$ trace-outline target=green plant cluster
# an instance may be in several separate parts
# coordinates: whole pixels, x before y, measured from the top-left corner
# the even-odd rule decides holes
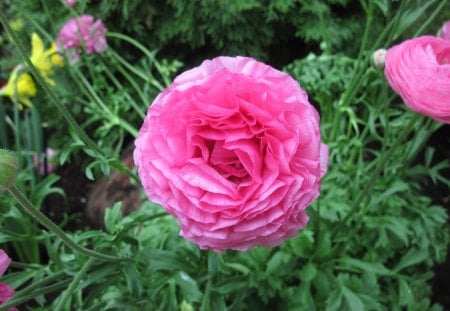
[[[57,185],[58,175],[41,175],[32,155],[40,157],[47,143],[57,148],[59,163],[80,162],[88,178],[96,180],[114,170],[125,173],[136,183],[135,172],[120,164],[119,157],[126,144],[133,140],[152,99],[165,87],[192,53],[206,47],[209,51],[196,56],[200,59],[216,52],[245,54],[270,59],[273,47],[280,49],[294,35],[319,47],[311,52],[304,48],[296,59],[283,68],[299,82],[321,114],[322,139],[330,148],[330,167],[322,182],[321,197],[307,210],[311,221],[297,236],[272,249],[257,247],[246,252],[225,251],[221,253],[199,250],[197,246],[182,239],[176,221],[161,208],[145,199],[140,210],[124,217],[120,201],[105,210],[103,230],[78,230],[67,234],[68,239],[94,254],[90,257],[74,248],[58,234],[45,230],[35,219],[30,217],[12,195],[0,195],[0,247],[15,256],[11,269],[1,280],[17,290],[16,296],[0,308],[17,305],[28,310],[325,310],[444,310],[430,298],[434,264],[445,261],[450,238],[447,211],[432,200],[425,190],[430,184],[450,187],[450,181],[444,172],[450,169],[449,160],[437,160],[437,150],[428,145],[429,139],[443,125],[408,110],[389,87],[383,74],[371,65],[370,58],[375,49],[390,46],[401,39],[432,31],[442,22],[450,5],[437,0],[399,1],[302,0],[252,1],[170,1],[145,4],[141,1],[79,1],[75,9],[102,18],[109,29],[108,38],[109,48],[104,54],[82,55],[78,63],[58,69],[55,76],[56,87],[40,86],[32,108],[21,112],[15,99],[0,98],[0,147],[17,150],[19,175],[16,184],[34,206],[43,211],[45,199],[52,194],[65,195]],[[26,26],[52,41],[60,25],[76,13],[59,1],[5,1],[10,16],[28,16]],[[9,59],[1,62],[14,64],[19,60],[12,43],[6,49]],[[65,228],[79,215],[67,215],[58,226]],[[29,39],[29,28],[18,33],[25,44]],[[175,51],[167,57],[164,51],[182,46],[191,47]],[[108,254],[113,260],[103,259],[101,254]],[[46,143],[44,131],[50,136]]]

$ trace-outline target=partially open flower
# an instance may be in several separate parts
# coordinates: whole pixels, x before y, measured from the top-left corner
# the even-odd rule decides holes
[[[385,63],[385,58],[387,51],[384,49],[378,49],[373,53],[372,58],[374,64],[376,68],[380,70],[384,69]]]
[[[408,40],[389,49],[386,56],[386,60],[385,75],[390,85],[402,98],[407,106],[413,110],[441,122],[450,123],[450,40],[440,38],[431,36],[423,36]]]
[[[4,303],[10,299],[15,295],[15,291],[7,284],[2,282],[0,282],[0,305]],[[4,274],[11,262],[11,260],[7,254],[1,249],[0,250],[0,278]],[[8,311],[18,311],[18,309],[14,308],[9,308]]]
[[[286,239],[294,236],[309,222],[305,210],[319,195],[321,179],[327,169],[328,149],[321,141],[319,125],[319,115],[298,83],[285,73],[250,58],[242,57],[219,57],[204,62],[198,67],[185,72],[177,77],[169,88],[164,90],[154,101],[147,114],[136,141],[134,157],[143,186],[150,199],[160,204],[180,222],[182,236],[199,245],[201,249],[212,249],[216,251],[231,249],[243,251],[258,245],[272,247],[280,244]]]

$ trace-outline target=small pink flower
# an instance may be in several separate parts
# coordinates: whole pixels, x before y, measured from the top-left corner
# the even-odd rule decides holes
[[[70,20],[60,29],[56,42],[59,50],[66,50],[70,61],[76,62],[83,46],[88,54],[101,53],[105,51],[108,47],[105,35],[107,30],[103,24],[102,21],[98,20],[94,22],[94,17],[87,15],[82,15],[78,17]]]
[[[135,143],[134,159],[145,191],[150,199],[162,205],[168,212],[176,217],[181,227],[180,235],[204,248],[219,251],[230,249],[243,251],[258,245],[273,247],[294,236],[308,223],[308,217],[304,210],[319,196],[321,178],[327,170],[328,154],[327,146],[321,143],[318,114],[299,84],[288,75],[269,66],[247,57],[219,57],[204,62],[198,67],[185,72],[177,77],[170,87],[157,96],[148,112]]]
[[[450,21],[446,21],[448,22],[445,22],[439,32],[439,36],[444,39],[450,40]]]
[[[410,109],[444,123],[450,123],[450,40],[446,40],[441,38],[430,36],[422,36],[404,42],[389,49],[386,56],[385,73],[387,79],[391,87],[401,96],[405,103]]]
[[[6,283],[0,282],[0,305],[4,303],[10,299],[15,295],[15,291],[8,285]],[[0,278],[4,274],[11,262],[11,260],[7,254],[1,249],[0,250]],[[15,308],[9,308],[8,311],[19,311]]]
[[[67,5],[72,7],[76,5],[76,0],[67,0],[65,1]]]

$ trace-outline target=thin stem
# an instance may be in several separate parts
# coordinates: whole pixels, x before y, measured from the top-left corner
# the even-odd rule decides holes
[[[393,144],[382,156],[379,160],[378,165],[375,170],[372,174],[370,180],[359,194],[355,200],[353,205],[346,217],[335,227],[330,236],[335,236],[339,231],[346,223],[358,210],[363,200],[368,197],[380,174],[383,169],[392,156],[395,151],[400,144],[406,137],[413,128],[416,122],[420,119],[421,115],[416,113],[411,119],[409,123],[403,128],[396,140]]]
[[[122,261],[128,259],[108,255],[97,252],[83,247],[79,245],[75,242],[61,229],[41,212],[33,206],[31,202],[27,199],[15,185],[14,185],[8,189],[11,194],[23,208],[27,212],[46,228],[51,231],[55,234],[70,248],[84,255],[95,258],[107,261],[116,262]]]
[[[17,296],[22,296],[26,295],[36,289],[43,287],[44,285],[53,281],[59,280],[63,277],[67,275],[64,271],[61,271],[46,277],[38,281],[33,283],[27,287],[21,290],[17,293]]]
[[[170,83],[169,79],[163,74],[163,70],[161,66],[155,58],[154,53],[150,52],[147,48],[137,41],[130,37],[123,34],[112,32],[108,32],[105,36],[112,37],[113,37],[126,41],[139,49],[152,61],[152,65],[154,65],[161,76],[166,86],[168,86]]]
[[[67,301],[76,289],[82,278],[91,266],[94,261],[91,257],[90,257],[81,269],[77,274],[68,287],[63,293],[60,298],[60,299],[54,309],[55,311],[59,311],[63,309]]]

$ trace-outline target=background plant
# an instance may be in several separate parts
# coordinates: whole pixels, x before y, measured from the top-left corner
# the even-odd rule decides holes
[[[150,14],[155,6],[135,6],[133,1],[91,3],[80,1],[76,10],[93,12],[104,18],[108,28],[110,49],[103,55],[83,55],[77,66],[66,66],[57,73],[55,93],[81,126],[106,154],[116,159],[126,143],[132,140],[146,107],[180,67],[181,62],[174,60],[157,60],[166,55],[176,56],[186,63],[192,62],[191,48],[164,55],[168,46],[214,47],[195,59],[216,51],[270,57],[270,46],[279,47],[293,33],[284,31],[278,38],[279,29],[294,29],[306,47],[296,55],[306,55],[285,67],[300,83],[321,111],[323,136],[331,151],[329,171],[324,180],[320,199],[309,208],[310,222],[307,228],[281,246],[273,249],[256,248],[244,253],[226,251],[220,254],[202,251],[179,237],[177,223],[170,217],[160,217],[163,210],[146,201],[139,211],[123,218],[119,202],[105,212],[105,230],[85,230],[70,233],[70,237],[80,245],[129,259],[115,264],[86,258],[66,246],[53,234],[42,230],[22,212],[10,196],[2,196],[2,242],[17,249],[14,243],[34,243],[44,250],[43,255],[28,259],[17,250],[15,271],[4,276],[5,282],[18,289],[15,300],[33,309],[126,310],[158,309],[163,310],[260,310],[264,309],[303,310],[443,310],[429,299],[433,264],[444,261],[449,241],[448,218],[446,210],[434,203],[424,190],[427,184],[434,183],[448,187],[448,161],[437,160],[439,151],[428,145],[429,139],[442,125],[408,111],[388,86],[382,73],[371,67],[370,58],[374,50],[420,33],[436,31],[448,12],[448,4],[441,1],[313,1],[274,1],[267,9],[258,1],[225,6],[220,2],[215,5],[206,1],[191,4],[169,1]],[[70,137],[65,123],[42,91],[42,100],[36,101],[34,110],[21,113],[3,99],[3,121],[16,113],[21,117],[5,125],[7,147],[18,150],[19,162],[28,163],[21,148],[27,140],[36,143],[21,126],[26,118],[36,118],[36,112],[48,118],[50,141],[60,148],[60,159],[84,162],[86,175],[94,179],[110,172],[109,162],[101,160],[88,148],[72,129]],[[29,25],[51,41],[59,24],[74,13],[59,2],[29,1],[9,4],[9,14],[31,14]],[[37,207],[52,190],[50,182],[39,192],[29,180],[28,166],[22,166],[18,184]],[[380,176],[355,209],[355,199],[359,197],[380,163],[383,164]],[[142,31],[147,25],[141,22],[151,14],[152,31]],[[398,138],[409,122],[412,126],[398,146]],[[107,20],[119,15],[123,24],[114,25]],[[393,147],[395,152],[383,163],[383,155]],[[220,8],[225,9],[222,20],[216,19]],[[113,32],[114,27],[132,36],[126,36]],[[192,35],[193,29],[200,29],[197,37]],[[47,14],[32,13],[43,9]],[[23,231],[26,225],[31,231]]]

